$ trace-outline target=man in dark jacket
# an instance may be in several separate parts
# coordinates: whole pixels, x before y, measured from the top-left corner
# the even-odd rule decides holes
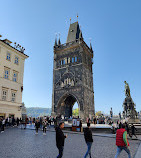
[[[84,137],[88,148],[86,153],[84,157],[85,158],[88,156],[89,153],[90,158],[91,158],[91,148],[93,141],[91,128],[90,130],[90,123],[87,123],[87,127],[84,131]]]
[[[64,144],[65,138],[67,138],[67,135],[64,135],[63,131],[61,130],[64,128],[64,124],[62,121],[59,125],[59,127],[56,127],[56,145],[59,151],[59,156],[58,154],[57,158],[62,158],[63,154]]]
[[[132,123],[131,130],[132,134],[131,139],[133,135],[137,138],[137,137],[135,133],[135,129],[137,132],[137,130],[133,124]]]

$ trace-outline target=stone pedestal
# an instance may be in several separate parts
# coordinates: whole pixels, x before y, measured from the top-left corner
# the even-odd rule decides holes
[[[138,118],[132,119],[134,118],[129,118],[128,121],[129,124],[140,124],[141,123],[139,119]]]

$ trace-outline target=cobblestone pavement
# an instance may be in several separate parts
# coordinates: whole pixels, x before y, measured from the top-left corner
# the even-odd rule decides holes
[[[56,147],[55,136],[55,132],[51,132],[47,131],[47,135],[45,137],[40,130],[38,135],[35,135],[35,131],[27,129],[28,130],[13,128],[11,128],[6,130],[4,133],[0,133],[0,158],[56,158],[58,151]],[[68,132],[68,137],[65,142],[64,154],[63,158],[83,158],[85,153],[87,149],[87,147],[84,140],[84,136],[83,135],[75,134],[69,134]],[[116,154],[115,138],[104,137],[94,136],[94,142],[92,148],[92,157],[95,158],[114,158],[115,152]],[[138,140],[129,140],[130,145],[132,154],[134,156],[137,150],[140,143],[140,141]],[[127,155],[123,150],[119,158],[125,158],[128,156]]]

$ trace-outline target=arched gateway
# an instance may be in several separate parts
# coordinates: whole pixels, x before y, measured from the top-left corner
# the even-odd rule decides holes
[[[79,110],[79,116],[84,120],[89,117],[93,117],[95,112],[94,107],[94,101],[93,80],[92,66],[93,62],[93,51],[90,43],[90,47],[89,48],[85,42],[84,42],[81,30],[80,29],[78,22],[74,22],[76,23],[70,24],[69,30],[66,44],[61,44],[60,39],[59,37],[59,40],[55,39],[54,52],[54,58],[53,79],[53,84],[52,105],[52,115],[63,115],[67,117],[73,116],[72,115],[72,109],[75,102],[79,103],[78,104]]]

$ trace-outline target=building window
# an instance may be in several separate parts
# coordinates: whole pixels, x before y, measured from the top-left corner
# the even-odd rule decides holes
[[[63,65],[63,61],[61,59],[60,64]]]
[[[63,61],[63,65],[65,65],[65,58]]]
[[[9,68],[5,68],[4,71],[4,77],[5,79],[9,79],[10,69]]]
[[[75,62],[77,62],[77,57],[75,57]]]
[[[7,57],[5,58],[9,61],[11,61],[11,55],[8,51],[7,53]]]
[[[65,58],[65,62],[67,65],[68,61],[68,58]]]
[[[16,93],[17,92],[13,91],[12,91],[11,95],[12,93],[11,100],[13,102],[15,102],[16,97]]]
[[[19,63],[19,59],[16,55],[15,60],[15,62],[14,63],[18,65]]]
[[[72,57],[72,63],[74,63],[74,57]]]
[[[70,58],[68,58],[68,63],[70,63]]]
[[[13,81],[16,82],[17,82],[18,72],[14,71],[13,74]]]
[[[8,91],[4,89],[2,91],[2,100],[6,101],[7,99],[7,95]]]

